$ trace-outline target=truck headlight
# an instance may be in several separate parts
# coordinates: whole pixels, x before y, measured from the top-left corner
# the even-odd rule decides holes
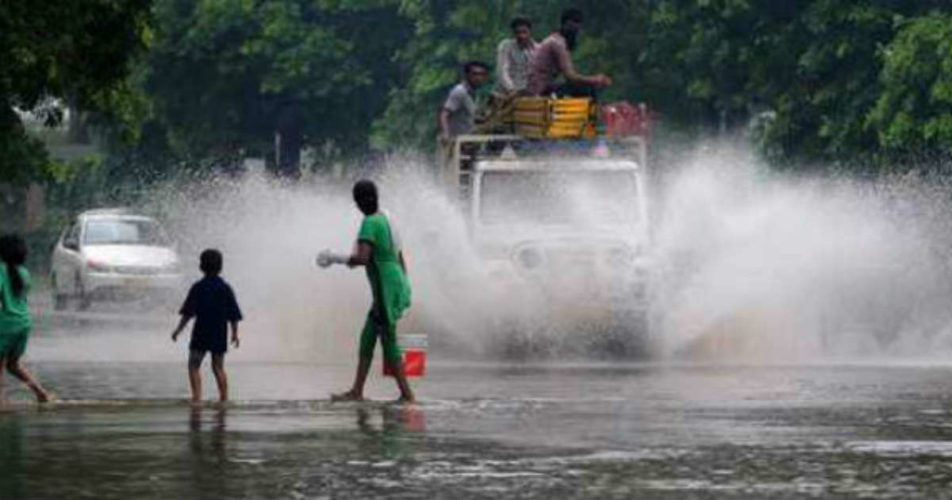
[[[626,248],[615,248],[607,251],[604,257],[606,264],[613,267],[626,267],[632,265],[635,256],[631,251]]]
[[[525,248],[518,251],[516,255],[516,260],[521,267],[528,270],[532,270],[541,266],[544,260],[542,253],[538,250],[534,248]]]

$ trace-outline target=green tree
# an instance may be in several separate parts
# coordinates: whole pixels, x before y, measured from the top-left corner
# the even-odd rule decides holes
[[[36,2],[25,0],[4,0],[0,5],[0,180],[19,182],[45,175],[50,162],[41,143],[29,135],[18,112],[35,112],[48,125],[55,125],[62,120],[61,106],[50,106],[50,99],[59,99],[85,111],[95,112],[115,122],[129,119],[127,103],[131,94],[126,84],[130,60],[147,46],[149,36],[148,19],[150,0],[77,0],[66,2]]]
[[[152,104],[150,117],[142,124],[143,130],[160,136],[140,145],[130,162],[163,150],[188,165],[200,167],[210,162],[227,164],[245,150],[270,154],[276,132],[281,132],[284,141],[321,146],[331,143],[340,151],[365,150],[371,121],[384,106],[387,90],[396,85],[395,67],[390,61],[393,47],[404,44],[410,26],[398,16],[397,2],[381,0],[344,1],[304,0],[250,2],[243,0],[157,0],[154,11],[155,41],[138,77]]]
[[[663,0],[652,4],[641,50],[639,70],[634,77],[642,81],[647,100],[660,109],[666,119],[677,124],[710,129],[723,123],[730,127],[742,125],[766,110],[772,118],[764,129],[763,143],[778,154],[775,159],[791,164],[822,162],[863,164],[883,145],[879,128],[903,91],[888,91],[892,97],[882,98],[885,84],[896,86],[906,70],[900,60],[889,61],[889,55],[909,50],[909,40],[915,35],[898,33],[900,27],[919,32],[916,44],[923,42],[920,25],[913,21],[936,9],[950,10],[944,2],[925,0],[919,2],[812,0],[773,2],[742,0]],[[940,67],[935,54],[919,68]],[[916,119],[907,121],[910,129],[921,129],[925,123]],[[883,51],[897,37],[906,46]],[[912,104],[923,113],[931,104],[924,100]],[[933,37],[941,31],[941,21],[932,20]],[[897,69],[883,72],[884,57]],[[875,107],[883,107],[874,120],[868,117]]]
[[[128,85],[142,90],[148,104],[134,148],[116,148],[110,159],[118,173],[162,172],[163,167],[184,165],[200,170],[215,164],[229,165],[244,152],[269,153],[276,131],[294,144],[327,145],[348,153],[400,147],[430,150],[435,133],[437,112],[449,88],[458,81],[460,62],[476,58],[492,63],[498,40],[509,35],[508,22],[517,13],[531,17],[537,40],[557,28],[562,1],[319,0],[156,0],[153,15],[153,47]],[[696,137],[724,127],[736,131],[757,118],[760,143],[786,165],[862,163],[886,151],[895,156],[947,144],[952,124],[948,113],[950,9],[945,1],[841,0],[582,0],[575,3],[586,15],[576,63],[585,72],[607,72],[616,82],[600,97],[645,102],[661,114],[665,130]]]
[[[878,133],[878,140],[887,155],[920,154],[924,152],[934,152],[947,156],[952,152],[952,12],[934,12],[927,15],[902,21],[896,37],[881,50],[883,64],[880,76],[881,92],[876,105],[869,114],[867,125]]]

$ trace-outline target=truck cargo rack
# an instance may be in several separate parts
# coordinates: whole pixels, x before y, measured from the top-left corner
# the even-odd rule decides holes
[[[624,157],[635,160],[641,168],[647,168],[647,139],[641,136],[615,137],[598,137],[592,140],[587,139],[576,141],[571,140],[535,139],[517,135],[459,135],[449,143],[442,144],[438,151],[441,178],[448,186],[459,185],[460,195],[465,198],[470,187],[474,162],[480,159],[511,160],[523,159],[538,155],[543,156],[557,155],[563,158],[567,156],[592,157],[594,147],[603,145],[612,157]]]
[[[472,181],[472,167],[476,159],[488,154],[486,150],[491,147],[498,155],[503,153],[507,147],[512,151],[512,144],[525,141],[524,137],[513,135],[460,135],[455,138],[447,145],[442,145],[438,150],[439,155],[438,162],[441,168],[442,180],[449,186],[458,185],[461,199],[465,199],[469,192]]]

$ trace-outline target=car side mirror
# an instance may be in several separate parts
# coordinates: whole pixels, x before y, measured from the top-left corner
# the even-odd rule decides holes
[[[79,249],[78,238],[65,238],[63,245],[64,247],[71,250],[78,251]]]

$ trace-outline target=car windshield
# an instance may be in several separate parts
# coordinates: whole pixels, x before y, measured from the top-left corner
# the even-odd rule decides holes
[[[497,171],[485,172],[481,177],[480,220],[486,224],[504,224],[523,223],[553,225],[584,225],[593,226],[637,223],[639,218],[636,204],[637,190],[634,171],[611,170],[606,171],[539,172]]]
[[[168,239],[160,225],[153,220],[145,219],[112,219],[108,220],[94,220],[86,223],[83,241],[85,245],[131,245],[154,246],[168,246]]]

